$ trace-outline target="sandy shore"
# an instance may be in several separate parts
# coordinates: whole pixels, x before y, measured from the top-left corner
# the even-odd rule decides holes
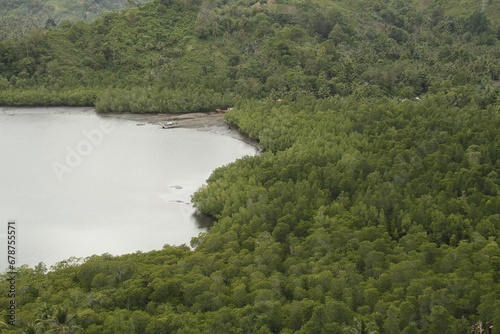
[[[101,116],[109,116],[115,118],[120,118],[135,121],[139,125],[148,123],[149,124],[156,124],[161,125],[171,121],[175,122],[178,128],[201,128],[221,126],[227,126],[226,122],[223,114],[212,112],[214,113],[197,113],[175,114],[145,114],[123,113],[111,113],[101,114]]]
[[[225,120],[223,114],[213,112],[211,113],[197,113],[175,114],[147,114],[125,113],[110,113],[100,114],[100,116],[117,118],[129,120],[136,122],[138,126],[149,124],[157,125],[160,127],[168,122],[175,122],[176,124],[175,128],[183,128],[196,129],[204,131],[208,131],[223,135],[232,137],[243,141],[257,148],[258,151],[261,151],[258,142],[246,136],[235,127],[228,124]]]
[[[98,115],[102,117],[109,117],[128,120],[135,122],[139,126],[147,124],[156,125],[160,128],[168,122],[176,122],[175,128],[182,128],[197,129],[203,131],[208,131],[227,136],[230,136],[244,141],[260,150],[258,143],[239,132],[237,128],[228,124],[224,118],[224,114],[213,112],[208,113],[196,113],[174,114],[158,114],[118,113],[99,113]],[[66,113],[70,114],[76,112],[95,112],[94,108],[90,107],[0,107],[0,113],[9,115],[11,114],[54,113]]]
[[[98,115],[102,117],[110,117],[135,121],[138,125],[149,124],[156,124],[160,126],[170,121],[174,121],[178,128],[204,128],[211,127],[228,126],[227,122],[224,119],[224,114],[213,112],[208,113],[196,113],[174,114],[158,114],[118,113],[99,113]],[[0,113],[9,114],[54,113],[52,112],[63,113],[72,113],[76,111],[85,112],[95,112],[94,108],[90,107],[4,107],[0,106]]]

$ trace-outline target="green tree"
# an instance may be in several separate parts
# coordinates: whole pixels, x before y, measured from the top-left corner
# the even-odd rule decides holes
[[[68,334],[78,332],[81,328],[74,323],[74,318],[75,319],[74,315],[70,315],[69,310],[67,306],[59,306],[55,308],[53,317],[51,320],[51,327],[52,327],[51,331],[55,333],[64,334]]]

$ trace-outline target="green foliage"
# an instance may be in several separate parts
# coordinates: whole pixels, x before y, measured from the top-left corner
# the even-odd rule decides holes
[[[448,4],[427,6],[425,1],[345,1],[327,2],[270,1],[266,3],[209,1],[159,1],[105,16],[91,24],[65,23],[63,27],[30,33],[17,40],[0,42],[0,103],[14,105],[94,104],[98,111],[167,112],[209,111],[234,105],[226,120],[257,141],[264,152],[216,169],[192,200],[198,209],[217,218],[214,227],[192,240],[193,248],[165,246],[162,250],[117,256],[103,255],[60,263],[47,273],[43,265],[19,270],[18,324],[27,331],[52,330],[56,323],[88,333],[466,333],[478,320],[499,322],[500,276],[500,177],[500,121],[496,83],[499,75],[496,18],[483,12],[455,13]],[[5,310],[10,300],[0,296],[0,304]],[[8,282],[4,276],[0,288],[6,291]]]
[[[65,21],[77,21],[82,20],[91,22],[104,12],[134,7],[138,4],[143,3],[150,0],[101,0],[97,1],[91,0],[74,1],[54,0],[37,1],[29,0],[5,0],[0,3],[0,41],[7,38],[18,37],[23,35],[30,30],[43,28],[48,29],[53,28]]]
[[[46,274],[43,266],[19,270],[19,288],[23,293],[19,305],[19,323],[28,330],[33,322],[39,326],[53,326],[56,315],[52,305],[71,305],[71,325],[85,333],[130,332],[212,333],[271,332],[419,333],[464,332],[482,318],[484,322],[497,319],[500,275],[499,216],[497,202],[500,186],[497,149],[500,120],[495,108],[482,109],[475,105],[459,108],[450,106],[443,94],[405,102],[382,99],[360,100],[349,98],[316,99],[309,96],[299,96],[293,100],[240,102],[226,118],[259,141],[265,152],[257,156],[244,158],[214,171],[205,186],[192,197],[198,209],[217,217],[217,222],[210,231],[192,240],[196,248],[166,246],[163,250],[119,256],[92,256],[82,264],[72,261],[59,264]],[[2,306],[9,301],[0,297]]]
[[[0,43],[0,87],[9,97],[2,100],[2,104],[51,105],[73,99],[65,94],[80,89],[98,92],[78,103],[96,106],[101,111],[175,112],[205,111],[232,105],[236,100],[252,98],[295,99],[302,94],[320,98],[355,95],[358,99],[387,96],[412,99],[429,93],[446,95],[452,105],[461,106],[473,102],[483,108],[496,102],[498,96],[494,80],[498,80],[500,70],[495,61],[498,55],[497,20],[480,11],[472,11],[468,15],[452,16],[438,6],[395,2],[372,2],[328,3],[319,0],[308,3],[257,3],[209,1],[180,1],[152,1],[123,11],[106,13],[90,23],[63,21],[56,30],[50,22],[44,28],[28,32],[16,40],[8,39]],[[30,93],[39,90],[48,90],[50,97]]]
[[[226,108],[234,105],[234,95],[229,93],[221,93],[208,89],[203,90],[187,87],[189,88],[172,90],[157,88],[137,88],[131,91],[124,89],[107,89],[100,93],[95,105],[96,111],[101,112],[122,112],[149,113],[153,112],[170,113],[205,112],[212,111],[218,108]]]

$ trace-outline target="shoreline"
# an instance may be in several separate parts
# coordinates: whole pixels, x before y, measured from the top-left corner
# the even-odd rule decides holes
[[[22,107],[14,106],[0,106],[0,113],[9,114],[9,111],[15,111],[15,113],[35,113],[48,112],[71,113],[77,110],[81,112],[90,112],[94,113],[100,117],[106,118],[107,117],[121,119],[136,122],[137,126],[150,125],[154,125],[159,127],[168,122],[175,122],[176,126],[171,129],[165,129],[166,131],[174,129],[193,129],[201,131],[209,131],[241,140],[250,145],[254,146],[258,152],[263,152],[257,141],[248,137],[245,133],[241,132],[237,126],[227,123],[223,114],[215,112],[204,112],[169,114],[147,113],[117,112],[101,113],[97,113],[94,107],[67,107],[61,106],[57,107],[37,106]]]
[[[156,124],[160,126],[164,123],[171,121],[176,122],[176,128],[189,128],[194,129],[228,125],[224,118],[224,114],[221,114],[214,112],[208,113],[193,113],[171,114],[150,114],[128,113],[97,113],[97,115],[104,117],[111,117],[129,120],[137,122],[138,125],[147,124]]]
[[[259,142],[249,137],[236,126],[229,123],[224,119],[224,114],[214,112],[199,112],[171,114],[145,113],[119,112],[100,113],[96,112],[94,107],[84,107],[62,106],[55,107],[47,106],[30,106],[26,107],[10,106],[0,106],[0,114],[13,115],[9,112],[14,110],[15,114],[52,112],[65,113],[72,113],[89,112],[94,113],[100,117],[106,118],[107,117],[121,119],[136,122],[137,126],[147,125],[154,125],[161,128],[162,124],[173,121],[177,125],[171,129],[165,129],[166,131],[174,129],[192,129],[202,131],[210,131],[221,135],[228,136],[244,141],[246,143],[255,147],[258,153],[262,153],[262,149],[259,145]]]
[[[139,127],[146,124],[152,125],[156,125],[160,127],[167,122],[174,122],[177,124],[172,129],[196,129],[202,131],[211,131],[215,133],[232,137],[243,141],[248,144],[253,146],[257,149],[257,153],[262,152],[262,150],[257,141],[252,139],[242,132],[236,126],[229,123],[225,120],[224,115],[216,112],[200,113],[160,114],[146,114],[132,113],[126,112],[128,113],[103,113],[105,114],[95,113],[102,117],[110,117],[132,121],[136,122]],[[171,129],[165,129],[167,131]]]
[[[216,141],[220,141],[221,136],[237,139],[240,143],[235,143],[235,147],[244,147],[243,143],[252,145],[255,149],[247,148],[251,155],[258,154],[258,145],[246,139],[244,134],[227,122],[222,114],[215,113],[163,114],[112,113],[99,114],[95,112],[94,108],[88,107],[0,107],[0,117],[5,118],[23,116],[18,121],[32,120],[38,120],[38,116],[43,119],[46,115],[63,115],[67,118],[72,115],[81,116],[98,117],[97,121],[118,119],[120,123],[127,123],[125,129],[134,134],[137,126],[138,132],[151,133],[155,136],[164,134],[169,137],[189,136],[205,138],[204,132],[217,135]],[[184,188],[189,188],[192,180],[184,180],[173,182],[167,180],[169,187],[169,191],[163,191],[168,194],[165,200],[169,203],[178,203],[184,213],[185,207],[185,200],[179,189],[173,187],[180,184]],[[194,206],[195,211],[193,216],[196,220],[197,227],[202,227],[204,231],[208,231],[212,220]],[[50,254],[41,259],[48,267],[66,260],[67,256],[58,259]],[[178,127],[173,129],[162,129],[160,123],[172,121],[178,122]],[[33,268],[39,260],[31,261],[31,257],[26,255],[27,262],[22,262]],[[118,252],[109,248],[108,252],[118,254],[130,254],[134,251],[126,252]],[[70,256],[83,257],[87,256],[72,251]],[[81,129],[90,127],[83,118]],[[150,251],[138,245],[137,249],[147,252]],[[177,244],[165,239],[164,244]],[[221,164],[210,170],[211,174],[215,168],[224,166]],[[222,146],[218,146],[216,151],[223,150]],[[48,221],[44,218],[36,218],[42,221]],[[93,251],[93,254],[99,254],[100,251]],[[186,186],[181,182],[188,182]],[[190,236],[195,237],[198,232]],[[61,137],[63,141],[68,139]],[[195,192],[200,188],[196,187]],[[190,154],[188,149],[186,154]]]
[[[110,117],[129,120],[139,123],[160,125],[169,121],[175,121],[178,128],[203,128],[207,127],[228,125],[224,118],[224,114],[213,112],[201,113],[203,112],[171,114],[147,113],[116,112],[100,113],[96,112],[94,107],[86,107],[60,106],[56,107],[50,106],[0,106],[0,113],[9,114],[9,111],[14,111],[17,113],[34,113],[49,112],[70,113],[76,110],[86,112],[92,112],[101,117]]]

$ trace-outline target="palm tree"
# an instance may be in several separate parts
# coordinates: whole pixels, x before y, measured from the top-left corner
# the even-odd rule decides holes
[[[40,314],[40,318],[38,318],[35,322],[36,325],[44,332],[48,331],[51,327],[51,324],[53,312],[53,307],[49,307],[46,303],[42,304],[42,305],[39,310]]]
[[[42,334],[43,332],[42,328],[38,324],[34,322],[30,322],[27,326],[22,332],[24,334]]]
[[[3,321],[0,321],[0,332],[4,331],[2,330],[4,329],[8,329],[9,327],[9,325]],[[0,311],[0,315],[5,312],[3,310],[1,313]]]
[[[68,307],[66,306],[51,307],[45,303],[39,308],[40,316],[35,322],[36,323],[29,324],[25,331],[26,334],[52,333],[65,334],[75,333],[81,329],[81,328],[73,324],[74,316],[69,314]]]
[[[377,326],[372,323],[366,324],[364,320],[359,318],[354,318],[354,324],[355,325],[351,326],[344,327],[344,332],[348,334],[378,334],[378,332],[379,331],[370,329],[370,327],[375,327]]]
[[[72,324],[74,317],[73,315],[69,315],[68,306],[59,306],[55,308],[55,313],[51,320],[52,328],[49,333],[66,334],[74,333],[80,330],[80,327]]]

